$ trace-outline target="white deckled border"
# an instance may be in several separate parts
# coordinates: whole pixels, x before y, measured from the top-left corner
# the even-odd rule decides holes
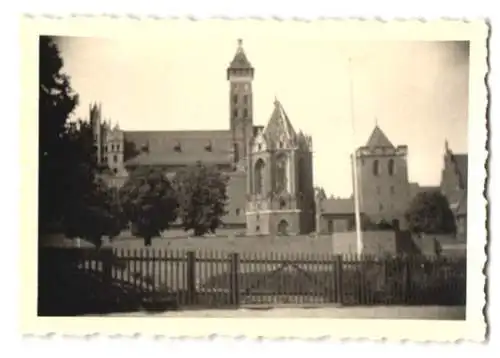
[[[433,20],[428,22],[396,20],[387,22],[372,20],[335,20],[323,19],[314,21],[249,19],[228,21],[223,19],[196,21],[189,19],[166,19],[127,17],[98,17],[83,16],[52,19],[48,17],[25,17],[21,23],[22,75],[21,118],[22,208],[23,216],[21,233],[21,327],[25,334],[46,334],[51,333],[86,335],[96,333],[133,335],[139,333],[150,336],[164,335],[172,337],[208,337],[214,335],[277,338],[289,337],[306,338],[358,338],[424,341],[484,340],[486,326],[483,311],[485,304],[485,278],[483,271],[486,260],[486,200],[484,196],[487,152],[485,146],[487,135],[486,123],[487,91],[485,80],[487,72],[487,45],[488,27],[484,21],[470,21]],[[418,40],[439,41],[470,40],[469,139],[468,220],[467,317],[465,321],[386,320],[382,319],[363,320],[316,318],[214,318],[170,317],[164,320],[157,317],[133,317],[37,318],[36,313],[36,278],[37,157],[38,35],[49,35],[114,37],[112,36],[149,37],[161,36],[164,31],[177,32],[184,37],[215,36],[223,30],[254,37],[272,35],[286,37],[293,27],[295,36],[313,39],[315,34],[331,33],[332,40]]]

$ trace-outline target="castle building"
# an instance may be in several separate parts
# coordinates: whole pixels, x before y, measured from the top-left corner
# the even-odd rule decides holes
[[[181,168],[195,164],[199,161],[206,165],[215,166],[229,176],[227,214],[223,219],[226,226],[246,228],[248,234],[299,233],[314,231],[314,203],[312,165],[312,142],[310,137],[302,133],[296,133],[280,102],[276,100],[272,114],[266,127],[254,125],[253,110],[253,83],[255,71],[244,51],[242,41],[238,40],[237,50],[226,71],[226,76],[229,83],[229,129],[220,130],[170,131],[125,131],[107,121],[103,121],[101,105],[95,104],[89,109],[99,163],[109,168],[106,178],[110,184],[118,187],[124,184],[130,172],[139,167],[150,166],[161,168],[168,175],[174,174]]]
[[[468,155],[455,153],[450,149],[447,140],[445,144],[444,163],[441,175],[440,191],[447,199],[456,221],[457,237],[466,237],[467,227],[467,195],[468,173]]]

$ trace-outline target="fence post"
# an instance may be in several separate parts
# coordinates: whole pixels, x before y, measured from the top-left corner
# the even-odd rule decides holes
[[[106,249],[101,249],[101,257],[102,263],[103,277],[104,281],[108,284],[112,282],[112,277],[113,257],[113,253],[112,249],[108,248],[104,248]]]
[[[188,251],[187,254],[187,268],[186,272],[187,294],[187,304],[194,304],[196,301],[197,290],[196,283],[196,255],[194,251]]]
[[[231,253],[229,259],[230,257],[230,293],[229,291],[230,297],[230,304],[238,306],[240,304],[239,275],[240,258],[238,253]]]
[[[343,304],[343,258],[342,254],[337,256],[336,265],[336,272],[337,270],[336,276],[337,280],[336,285],[336,289],[337,301],[339,304]]]

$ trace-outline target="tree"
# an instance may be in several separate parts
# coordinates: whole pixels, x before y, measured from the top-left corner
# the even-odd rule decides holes
[[[89,190],[85,196],[80,200],[72,204],[72,208],[65,217],[64,222],[65,235],[71,238],[80,237],[89,241],[100,248],[102,244],[102,236],[108,236],[111,238],[119,234],[125,224],[121,217],[121,210],[117,200],[116,194],[113,188],[109,188],[103,180],[96,177],[92,190]]]
[[[39,229],[42,233],[48,231],[56,225],[60,224],[65,212],[69,197],[62,192],[67,188],[67,183],[75,177],[69,174],[74,168],[75,164],[72,139],[67,134],[71,129],[68,124],[68,118],[78,104],[78,97],[71,87],[69,77],[61,72],[63,62],[56,44],[51,37],[41,36],[39,42],[39,167]]]
[[[228,178],[215,167],[207,167],[199,162],[195,165],[184,169],[176,174],[175,181],[175,186],[177,194],[179,207],[178,214],[185,231],[192,230],[195,236],[202,236],[206,233],[210,232],[215,233],[216,229],[222,225],[222,217],[226,214],[227,190]]]
[[[160,235],[162,231],[167,230],[176,219],[177,209],[177,201],[176,194],[170,182],[161,170],[152,168],[140,168],[133,172],[125,184],[119,191],[119,195],[124,214],[124,218],[132,224],[133,234],[143,238],[145,246],[150,246],[152,243],[152,238]]]
[[[418,233],[440,234],[451,233],[455,233],[456,229],[455,220],[446,197],[436,190],[431,192],[422,192],[416,195],[411,202],[409,207],[405,215],[410,231]]]

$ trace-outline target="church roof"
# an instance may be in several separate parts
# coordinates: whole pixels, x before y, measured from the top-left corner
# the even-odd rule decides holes
[[[390,142],[388,138],[378,125],[376,125],[367,142],[366,147],[371,148],[387,147],[394,148],[393,144]]]
[[[271,116],[269,121],[264,131],[264,135],[268,138],[276,139],[281,138],[290,141],[295,141],[297,135],[290,120],[289,119],[281,103],[275,98],[274,105],[274,109]]]
[[[128,159],[125,166],[138,165],[188,165],[201,161],[206,164],[227,164],[231,163],[232,151],[232,137],[230,131],[218,130],[212,131],[128,131],[124,132],[125,145],[132,146],[137,153],[134,157]]]
[[[248,60],[244,51],[242,44],[242,40],[240,38],[238,41],[238,47],[235,55],[229,66],[230,69],[250,69],[253,67],[252,66]]]

